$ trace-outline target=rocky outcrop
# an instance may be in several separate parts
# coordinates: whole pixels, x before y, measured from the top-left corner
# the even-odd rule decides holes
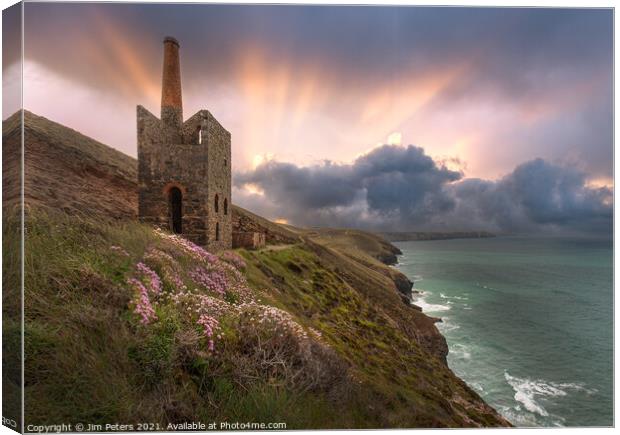
[[[389,243],[381,245],[385,248],[383,250],[375,254],[375,258],[387,265],[393,265],[398,263],[397,255],[402,255],[402,252],[399,248]]]
[[[408,277],[399,271],[395,270],[391,275],[391,277],[398,291],[406,298],[406,302],[410,303],[412,299],[412,291],[414,283],[408,279]]]
[[[439,318],[424,315],[424,317],[418,316],[414,316],[414,322],[418,331],[418,340],[429,352],[436,356],[447,365],[447,357],[449,350],[445,337],[440,333],[435,324],[443,321]],[[417,307],[418,308],[421,314],[422,312],[421,308]]]

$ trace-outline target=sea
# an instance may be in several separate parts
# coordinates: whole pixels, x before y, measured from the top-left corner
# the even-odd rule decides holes
[[[448,363],[451,369],[486,401],[517,427],[558,426],[613,426],[613,243],[611,239],[506,237],[490,238],[403,242],[393,243],[402,250],[397,267],[414,282],[414,303],[422,308],[424,312],[443,320],[436,325],[447,339],[449,348]]]

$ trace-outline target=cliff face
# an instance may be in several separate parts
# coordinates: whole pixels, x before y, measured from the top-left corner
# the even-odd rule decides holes
[[[343,420],[326,412],[324,422],[300,420],[299,428],[340,427],[504,426],[506,422],[446,366],[447,345],[432,319],[408,304],[412,283],[390,266],[398,250],[380,237],[365,232],[342,229],[304,229],[278,225],[238,207],[233,207],[233,227],[240,231],[266,232],[268,247],[258,251],[239,251],[247,265],[244,274],[250,289],[260,299],[283,310],[303,327],[316,332],[318,341],[335,353],[327,359],[333,365],[320,370],[341,374],[339,380],[350,379],[336,389],[321,389],[302,399],[318,409],[334,400],[352,413]],[[148,226],[135,223],[137,206],[136,161],[73,130],[27,112],[25,116],[26,162],[25,200],[34,226],[30,229],[33,258],[45,263],[45,257],[56,249],[49,244],[58,243],[58,259],[43,268],[30,268],[42,283],[63,288],[44,292],[45,284],[30,289],[28,295],[55,308],[45,312],[33,308],[25,311],[35,330],[34,338],[52,325],[58,326],[58,315],[69,320],[61,327],[75,335],[69,342],[90,341],[88,322],[101,326],[97,340],[119,340],[110,324],[116,324],[127,343],[138,339],[126,323],[129,296],[124,275],[130,269],[107,263],[101,251],[118,244],[137,260],[143,255],[149,255],[149,243],[159,244]],[[179,392],[198,387],[196,401],[207,372],[222,370],[233,361],[241,361],[249,355],[231,353],[221,366],[212,365],[204,373],[197,369],[205,354],[194,342],[191,352],[184,347],[190,336],[175,336],[169,339],[178,347],[163,365],[177,361],[163,374],[166,388],[158,393],[172,397]],[[5,162],[15,162],[19,151],[19,119],[12,117],[3,123],[5,206],[18,199],[19,187],[9,178],[15,174]],[[54,395],[54,368],[33,357],[41,354],[50,361],[57,357],[46,347],[45,352],[32,354],[31,363],[41,365],[45,378],[35,380],[27,395],[35,410]],[[89,356],[99,371],[92,375],[107,379],[115,378],[104,361],[113,358],[106,349],[88,349]],[[78,300],[82,314],[64,311],[67,288],[82,295]],[[172,413],[148,414],[146,406],[133,401],[131,406],[142,409],[149,418],[174,420]],[[243,389],[261,387],[272,394],[273,384],[248,385],[245,377]],[[176,264],[182,276],[197,265],[181,262]],[[279,388],[301,400],[295,385]],[[41,419],[60,415],[56,409],[45,409],[49,413],[36,416]],[[70,370],[75,362],[66,357],[60,370]],[[64,246],[67,235],[74,235],[76,247]],[[182,418],[191,418],[193,410],[179,411]],[[282,403],[282,408],[295,413],[298,409]],[[219,382],[231,373],[224,371],[221,377],[208,382]],[[80,257],[63,263],[63,255],[72,258],[80,252]],[[162,268],[164,284],[171,270]],[[56,240],[49,233],[63,229]],[[153,410],[161,405],[153,395]],[[157,244],[159,251],[174,248]],[[134,370],[129,359],[125,370]],[[246,352],[248,348],[236,348],[235,352]],[[113,408],[109,417],[118,417]],[[241,381],[232,377],[233,386]]]

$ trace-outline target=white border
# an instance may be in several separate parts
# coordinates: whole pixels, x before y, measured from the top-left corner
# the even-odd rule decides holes
[[[557,7],[580,8],[615,8],[615,1],[609,1],[591,0],[586,2],[570,0],[560,1],[541,0],[517,1],[501,1],[475,0],[469,3],[451,0],[428,0],[424,1],[380,0],[371,1],[357,0],[341,0],[333,1],[325,0],[303,1],[296,0],[282,1],[266,1],[246,0],[237,2],[222,0],[201,1],[195,0],[176,1],[166,0],[135,1],[109,0],[101,3],[213,3],[262,4],[319,4],[328,5],[332,4],[347,5],[379,5],[386,6],[393,5],[408,6],[412,5],[425,6],[458,6],[481,7]],[[618,114],[615,109],[615,103],[618,99],[618,91],[615,85],[617,74],[618,45],[615,32],[616,18],[614,10],[614,173],[614,180],[620,157],[615,151],[615,127],[618,122]],[[559,429],[547,428],[518,429],[511,430],[520,431],[528,431],[528,433],[540,433],[551,430],[555,433],[564,433],[587,430],[587,434],[609,433],[616,430],[612,428],[563,428]],[[615,375],[616,349],[618,330],[617,311],[614,309],[614,425],[620,410],[620,405],[616,395],[618,388],[617,379]],[[617,196],[614,189],[614,248],[617,242],[615,229],[620,222],[620,218],[616,212]],[[620,266],[620,258],[616,257],[614,249],[614,302],[617,285],[615,278],[615,272]],[[16,0],[0,0],[0,6],[4,9],[16,3]],[[478,429],[490,434],[505,433],[506,429]],[[15,432],[4,426],[0,426],[0,435],[14,434]],[[349,431],[321,431],[311,431],[320,434],[347,432]],[[428,433],[436,430],[422,429],[415,429],[416,433]],[[76,0],[62,0],[66,3],[84,3],[84,1]],[[394,430],[378,430],[374,433],[385,433],[394,432]],[[401,433],[413,433],[415,430],[408,429],[399,431]],[[181,434],[194,434],[197,432],[175,432]],[[23,88],[24,84],[22,79],[22,105],[23,103]],[[22,301],[22,322],[23,320],[23,299]],[[22,59],[23,57],[24,44],[22,44]],[[23,22],[22,24],[22,43],[23,41]],[[454,429],[458,430],[471,430],[469,429]],[[259,432],[245,432],[258,434]]]

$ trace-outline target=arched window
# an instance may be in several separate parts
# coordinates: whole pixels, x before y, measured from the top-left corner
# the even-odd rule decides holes
[[[216,225],[215,236],[215,240],[218,241],[220,240],[220,231],[219,222],[217,222]]]
[[[223,206],[224,210],[224,215],[227,215],[228,213],[228,206],[227,197],[226,199],[225,197]]]
[[[202,130],[201,126],[198,126],[197,129],[198,144],[202,144]]]
[[[215,195],[214,204],[214,209],[217,214],[219,211],[219,198],[218,194]]]
[[[170,227],[171,231],[177,234],[182,234],[182,194],[181,190],[177,187],[172,187],[169,192],[169,207]]]

